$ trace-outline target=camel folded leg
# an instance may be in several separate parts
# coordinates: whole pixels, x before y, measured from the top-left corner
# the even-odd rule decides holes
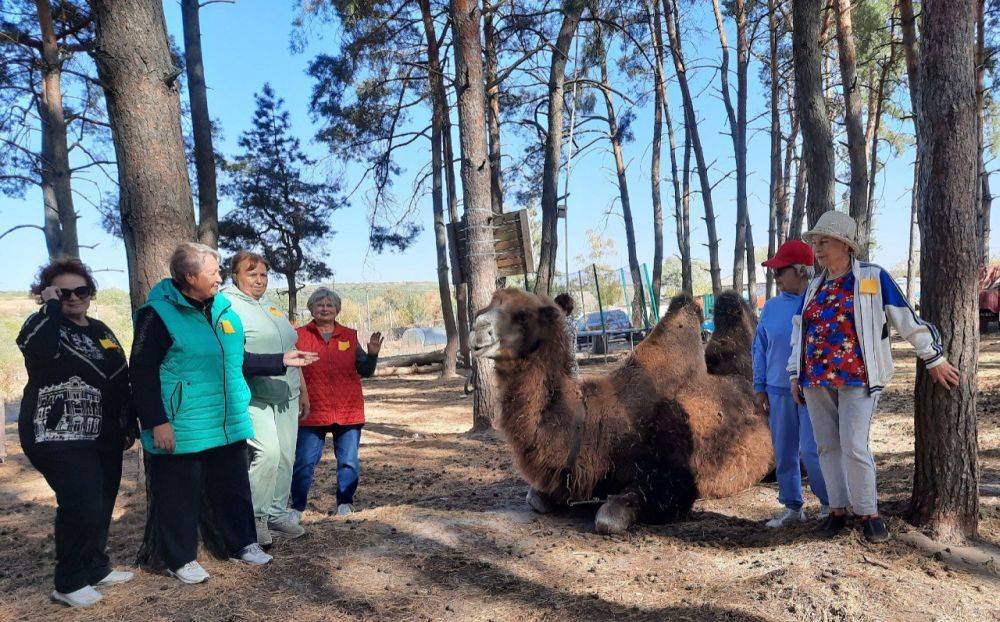
[[[630,492],[622,494],[609,496],[607,501],[599,508],[595,518],[595,529],[597,533],[606,534],[621,534],[626,532],[638,519],[641,509],[641,495],[635,492]]]
[[[537,490],[530,486],[526,496],[526,502],[533,511],[540,514],[547,514],[552,512],[557,508],[558,504],[556,500],[551,496]]]

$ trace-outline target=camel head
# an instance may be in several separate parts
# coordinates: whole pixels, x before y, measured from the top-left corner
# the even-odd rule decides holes
[[[538,351],[544,344],[559,345],[565,353],[567,345],[563,326],[564,314],[550,299],[515,288],[507,288],[496,291],[489,306],[478,313],[474,320],[471,346],[473,355],[478,358],[488,358],[498,361],[514,361],[523,359]]]

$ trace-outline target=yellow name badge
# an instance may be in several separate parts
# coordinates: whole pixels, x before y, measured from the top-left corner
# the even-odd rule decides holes
[[[863,294],[873,295],[878,293],[879,284],[878,280],[871,278],[861,279],[860,286],[860,293]]]
[[[231,322],[224,319],[220,321],[220,326],[225,334],[232,334],[236,332]]]
[[[113,340],[109,338],[102,338],[98,340],[100,344],[104,349],[116,349],[120,346]]]
[[[271,307],[269,308],[269,312],[274,316],[279,318],[283,318],[283,313],[276,307]]]
[[[340,351],[346,351],[350,349],[350,342],[348,341],[338,341],[338,347]]]

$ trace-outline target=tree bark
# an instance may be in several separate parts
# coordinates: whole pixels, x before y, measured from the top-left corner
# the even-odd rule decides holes
[[[833,209],[834,179],[834,152],[833,141],[823,88],[822,52],[820,34],[823,22],[822,12],[824,4],[811,0],[793,0],[793,53],[796,103],[803,137],[803,161],[807,177],[808,195],[805,207],[809,227],[813,226],[823,212]]]
[[[284,274],[288,288],[287,292],[288,304],[288,314],[291,321],[294,322],[298,320],[297,301],[297,294],[300,288],[297,285],[296,273],[293,271]]]
[[[681,91],[685,116],[685,124],[690,137],[692,149],[696,159],[704,209],[709,251],[710,270],[713,292],[717,295],[722,289],[718,249],[719,243],[716,228],[714,208],[712,197],[712,187],[709,179],[707,165],[698,129],[698,125],[694,105],[687,78],[687,72],[680,40],[679,23],[679,16],[674,0],[663,0],[663,4],[669,40],[679,86]]]
[[[654,0],[648,2],[646,8],[650,25],[650,30],[653,47],[654,97],[654,112],[650,176],[653,223],[653,271],[651,289],[651,312],[655,311],[661,296],[664,255],[663,227],[664,223],[661,190],[661,159],[664,110],[666,106],[666,90],[662,58],[663,50],[661,17],[659,3]],[[673,151],[673,139],[671,130],[671,158],[673,162],[675,186],[677,181],[675,157]],[[675,191],[675,201],[680,199]]]
[[[805,219],[806,205],[809,192],[808,183],[808,171],[805,159],[805,145],[801,144],[799,151],[792,208],[787,239],[800,239],[803,232],[803,222]]]
[[[602,88],[600,89],[605,103],[609,137],[615,161],[617,179],[625,229],[629,267],[633,287],[632,308],[632,316],[633,326],[644,322],[645,296],[640,266],[637,255],[635,231],[621,140],[614,103],[611,93],[606,58],[606,52],[600,20],[594,23],[595,40],[594,44],[598,59]]]
[[[96,46],[94,55],[100,79],[103,84],[118,166],[122,223],[129,273],[132,309],[142,306],[151,287],[168,274],[168,260],[178,242],[193,240],[195,236],[194,218],[180,120],[180,107],[177,78],[180,72],[171,58],[161,3],[157,0],[90,0],[96,22]]]
[[[913,522],[930,528],[940,540],[957,541],[977,535],[979,513],[976,415],[978,339],[979,246],[977,242],[977,209],[975,193],[968,190],[977,184],[977,105],[975,89],[975,0],[925,0],[922,5],[918,119],[919,133],[921,240],[921,311],[924,318],[940,328],[945,355],[959,370],[960,384],[953,392],[934,384],[922,363],[918,363],[915,422],[915,470],[910,509]]]
[[[778,60],[778,29],[777,0],[768,0],[769,60],[770,94],[770,159],[768,241],[768,257],[774,257],[779,241],[781,226],[779,214],[779,207],[784,184],[782,162],[782,138],[780,104],[780,90]],[[766,278],[765,296],[769,299],[774,295],[775,285],[773,274],[769,269]]]
[[[457,375],[456,361],[459,345],[458,332],[453,308],[449,277],[447,238],[444,211],[443,166],[444,146],[442,137],[445,125],[444,117],[448,115],[447,100],[442,97],[446,95],[436,34],[429,0],[420,0],[420,7],[427,45],[429,86],[432,94],[432,127],[431,138],[432,160],[432,201],[437,263],[438,287],[446,336],[441,377],[447,378]]]
[[[854,39],[851,0],[835,0],[838,51],[845,105],[844,115],[847,137],[850,172],[850,188],[849,213],[857,223],[858,228],[857,237],[861,251],[861,259],[868,259],[870,222],[867,217],[868,203],[868,172],[865,135],[862,113],[860,88],[861,84],[857,75],[857,57]]]
[[[457,225],[461,220],[458,211],[457,186],[454,169],[454,156],[450,113],[446,113],[443,120],[442,131],[444,154],[444,167],[447,195],[449,220]],[[459,351],[462,362],[466,367],[471,367],[471,359],[469,341],[470,328],[469,311],[469,292],[468,283],[463,281],[455,286],[456,317],[459,339]],[[447,112],[448,106],[447,92],[442,81],[439,96]],[[460,266],[454,265],[450,267],[454,271],[460,271]]]
[[[200,0],[181,0],[181,6],[185,51],[185,59],[193,132],[195,164],[198,187],[198,223],[197,232],[199,242],[217,249],[218,243],[218,195],[211,120],[208,107],[204,65],[202,55],[200,24]]]
[[[461,168],[465,217],[468,229],[471,299],[473,314],[488,306],[496,287],[497,274],[491,221],[490,167],[486,135],[486,103],[479,29],[480,12],[477,0],[450,0],[458,94],[458,115],[462,151]],[[473,430],[478,431],[490,428],[497,415],[500,400],[499,390],[492,360],[477,358],[472,361],[475,384]]]
[[[678,241],[681,257],[682,281],[683,292],[693,297],[693,265],[690,242],[690,199],[691,177],[691,159],[692,151],[690,133],[685,124],[683,157],[682,166],[682,198],[678,214]]]
[[[985,19],[985,0],[977,0],[976,7],[977,12],[976,59],[977,127],[978,145],[978,171],[979,181],[977,185],[978,207],[978,237],[980,244],[980,266],[988,265],[990,259],[989,251],[990,218],[992,199],[988,173],[985,167],[985,129],[987,120],[985,75],[988,61],[985,43],[985,31],[987,27]]]
[[[487,85],[487,117],[491,179],[491,207],[494,214],[503,213],[503,190],[501,160],[500,106],[500,85],[497,80],[498,71],[497,33],[494,21],[494,12],[496,8],[492,0],[483,0],[483,16],[485,64],[485,78]]]
[[[778,238],[775,245],[779,246],[789,238],[789,223],[791,216],[789,208],[790,198],[793,192],[792,181],[792,167],[798,162],[796,149],[799,129],[798,117],[795,112],[794,99],[789,88],[785,88],[787,113],[790,119],[790,132],[785,142],[784,162],[782,175],[783,181],[780,191],[778,205]]]
[[[56,228],[48,215],[51,209],[50,204],[54,199],[55,209],[58,219],[58,247],[48,243],[50,258],[65,257],[79,257],[79,244],[77,230],[77,215],[74,208],[71,181],[67,127],[63,105],[61,82],[63,60],[54,24],[51,3],[47,0],[35,0],[41,35],[41,87],[38,108],[42,122],[42,156],[43,201],[46,213],[46,233]]]
[[[561,166],[565,71],[568,60],[568,51],[585,6],[584,0],[563,0],[561,10],[563,17],[552,54],[548,84],[548,109],[546,142],[544,156],[541,203],[542,217],[541,243],[534,292],[549,295],[554,279],[558,245],[557,221],[558,217],[558,179]]]

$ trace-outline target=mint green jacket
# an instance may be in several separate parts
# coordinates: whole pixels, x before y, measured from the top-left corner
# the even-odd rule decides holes
[[[198,452],[252,438],[253,430],[248,411],[250,391],[243,375],[244,333],[242,322],[225,295],[216,295],[211,310],[211,325],[203,313],[186,301],[170,279],[164,279],[152,289],[145,305],[153,308],[164,323],[172,339],[172,343],[160,367],[161,395],[166,413],[173,427],[176,445],[175,454]],[[145,450],[152,453],[164,453],[153,446],[152,430],[142,430],[140,439]]]
[[[259,300],[241,291],[233,284],[223,289],[224,295],[230,300],[233,309],[239,316],[242,323],[245,337],[245,352],[258,354],[284,353],[296,347],[297,333],[285,314],[266,294]],[[284,375],[252,377],[247,379],[253,400],[260,400],[269,404],[281,404],[298,397],[300,392],[301,376],[298,368],[290,367]]]

